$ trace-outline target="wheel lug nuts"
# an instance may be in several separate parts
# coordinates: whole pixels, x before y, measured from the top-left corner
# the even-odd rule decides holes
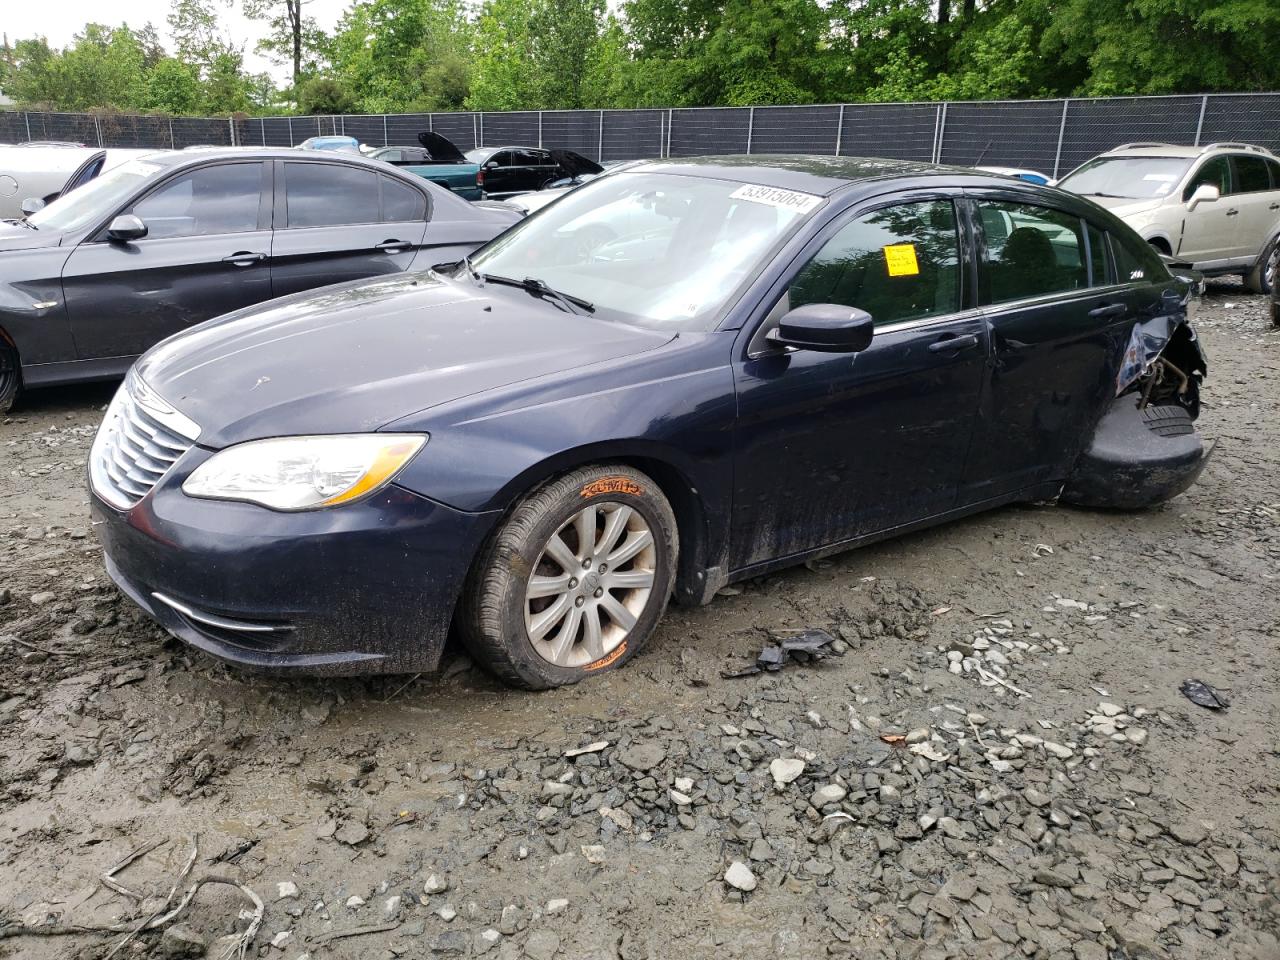
[[[600,598],[604,592],[602,588],[597,588],[594,593],[595,598]]]
[[[578,580],[575,578],[570,578],[568,586],[572,589],[578,587]]]
[[[585,602],[585,598],[580,596],[575,600],[575,605],[579,607],[583,606]]]
[[[599,564],[598,573],[604,574],[607,570],[607,565],[603,563]]]
[[[582,561],[582,565],[584,569],[590,569],[592,562],[590,558],[586,558]]]

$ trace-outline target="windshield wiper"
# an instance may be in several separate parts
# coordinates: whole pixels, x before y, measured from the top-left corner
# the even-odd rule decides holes
[[[477,273],[476,275],[483,281],[520,288],[533,295],[552,299],[562,304],[567,312],[579,315],[583,312],[592,313],[595,309],[594,304],[581,298],[555,290],[542,280],[528,276],[522,280],[490,274]]]

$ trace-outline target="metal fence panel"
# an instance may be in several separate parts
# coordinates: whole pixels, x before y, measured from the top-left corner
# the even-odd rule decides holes
[[[947,105],[942,135],[940,159],[942,163],[966,166],[989,165],[1031,168],[1052,176],[1062,115],[1063,101],[1042,101],[979,103],[951,103]]]
[[[677,157],[710,154],[743,154],[747,152],[750,112],[750,108],[688,108],[671,110],[668,155]]]
[[[540,132],[539,115],[537,111],[502,113],[483,113],[483,123],[480,127],[481,139],[481,146],[488,147],[515,146],[538,146]]]
[[[177,149],[198,145],[214,145],[221,146],[230,144],[230,124],[224,119],[174,117],[172,121],[172,141],[162,144]],[[168,141],[169,126],[166,122],[165,140]]]
[[[811,154],[835,154],[840,110],[840,106],[796,106],[792,107],[758,107],[754,109],[751,124],[750,153]]]
[[[339,125],[339,134],[353,137],[362,143],[378,146],[385,146],[384,135],[389,132],[381,115],[350,115],[336,118]]]
[[[1207,98],[1200,140],[1202,144],[1229,141],[1239,141],[1260,145],[1280,154],[1280,95],[1215,95]]]
[[[29,140],[56,140],[76,142],[89,146],[100,146],[96,125],[94,116],[83,114],[49,113],[34,112],[27,114],[30,130]]]
[[[419,131],[436,130],[466,151],[480,145],[529,144],[567,148],[605,161],[662,156],[755,153],[799,153],[874,156],[965,165],[983,164],[1028,167],[1059,176],[1091,157],[1124,142],[1153,141],[1186,144],[1236,141],[1259,144],[1280,152],[1280,93],[988,102],[906,103],[710,108],[278,117],[234,119],[0,111],[0,144],[37,140],[67,140],[92,145],[168,148],[234,142],[243,145],[294,146],[315,135],[345,134],[370,144],[416,144]]]
[[[435,117],[431,114],[422,113],[420,114],[390,115],[386,116],[386,145],[409,146],[419,145],[418,133],[440,128],[434,126]],[[472,123],[470,114],[458,114],[459,122],[466,122],[467,137],[471,136]],[[469,147],[461,140],[454,141],[465,150]],[[441,115],[443,119],[450,115]]]
[[[661,157],[666,148],[666,126],[667,110],[609,110],[604,112],[603,140],[601,161],[618,161]]]
[[[598,159],[601,151],[602,111],[545,111],[542,115],[542,142],[545,147],[572,150],[592,159]]]
[[[840,131],[839,155],[851,156],[882,157],[928,162],[933,159],[940,107],[936,104],[851,104],[845,106]]]
[[[464,151],[480,146],[479,115],[471,113],[441,113],[429,115],[429,121],[426,125],[419,123],[407,137],[395,142],[404,143],[417,143],[417,134],[420,130],[429,129],[444,136]]]
[[[1163,142],[1192,145],[1195,140],[1202,98],[1198,96],[1154,97],[1071,100],[1068,106],[1059,175],[1063,175],[1090,158],[1126,142]]]

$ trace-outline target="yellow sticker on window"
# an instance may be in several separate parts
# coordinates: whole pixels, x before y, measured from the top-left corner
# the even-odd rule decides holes
[[[888,273],[890,277],[918,275],[920,273],[915,248],[913,244],[886,245],[883,249],[886,261]]]

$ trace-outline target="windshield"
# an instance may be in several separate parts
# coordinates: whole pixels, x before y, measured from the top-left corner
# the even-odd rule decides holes
[[[824,200],[814,195],[722,180],[637,171],[600,178],[576,189],[496,239],[471,259],[477,272],[517,279],[534,278],[563,293],[592,303],[599,317],[670,331],[709,329],[732,292],[755,273],[766,254]]]
[[[143,160],[132,160],[114,168],[71,192],[60,197],[27,218],[27,222],[40,229],[66,232],[78,230],[107,215],[133,195],[162,166]]]
[[[486,161],[493,151],[485,147],[480,149],[475,149],[465,152],[464,156],[469,162],[478,164]]]
[[[1163,157],[1099,157],[1088,162],[1061,180],[1057,186],[1080,195],[1142,199],[1158,198],[1167,195],[1184,176],[1192,162],[1191,158]]]

